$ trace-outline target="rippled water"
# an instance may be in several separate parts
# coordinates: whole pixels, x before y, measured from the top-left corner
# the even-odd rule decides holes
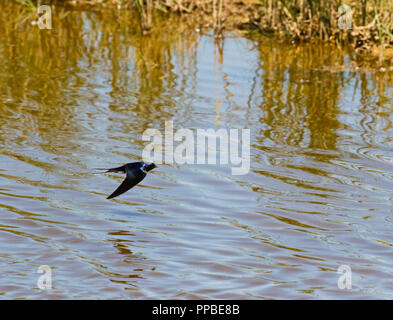
[[[173,20],[158,20],[151,35],[141,37],[135,12],[55,9],[52,30],[41,30],[30,24],[32,18],[25,9],[9,1],[0,15],[0,244],[0,293],[2,298],[117,299],[137,298],[224,299],[393,298],[393,257],[392,253],[393,203],[392,79],[390,74],[352,71],[341,66],[349,66],[352,53],[325,45],[286,45],[264,38],[249,38],[233,34],[217,41],[208,30],[197,31]],[[231,175],[231,165],[161,165],[138,186],[114,200],[105,200],[123,179],[121,175],[96,175],[94,168],[116,166],[140,159],[147,142],[141,139],[146,128],[156,128],[163,132],[165,121],[173,121],[174,128],[213,129],[249,128],[251,132],[251,169],[247,175]],[[39,290],[37,269],[44,264],[52,269],[52,290]],[[343,265],[350,267],[352,274],[352,289],[339,289],[337,269]]]

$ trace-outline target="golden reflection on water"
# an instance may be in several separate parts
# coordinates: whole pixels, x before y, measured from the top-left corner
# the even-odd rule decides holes
[[[35,14],[12,1],[7,1],[0,13],[0,162],[0,241],[0,264],[3,277],[0,283],[0,294],[5,298],[226,298],[391,298],[392,177],[392,75],[360,68],[356,73],[350,62],[360,59],[350,51],[327,45],[308,44],[300,45],[279,43],[265,38],[229,35],[224,39],[214,39],[209,32],[201,33],[174,18],[157,19],[151,34],[142,37],[136,12],[112,10],[95,11],[53,7],[53,30],[40,30],[30,24]],[[163,130],[165,120],[172,120],[176,128],[251,128],[251,170],[246,176],[231,176],[229,166],[211,165],[161,165],[135,189],[112,201],[104,199],[123,178],[118,176],[93,174],[95,167],[109,167],[139,159],[146,143],[140,136],[147,127]],[[53,267],[53,289],[48,292],[38,290],[36,270],[41,264]],[[353,289],[344,292],[337,287],[339,265],[349,265],[353,272]]]

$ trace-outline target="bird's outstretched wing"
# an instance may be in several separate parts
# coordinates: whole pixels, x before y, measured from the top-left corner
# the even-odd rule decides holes
[[[122,166],[114,168],[106,169],[108,168],[94,168],[97,170],[107,170],[103,173],[115,172],[119,172],[126,173],[125,166],[125,165]]]
[[[119,186],[111,195],[106,198],[110,199],[118,196],[127,191],[143,180],[146,175],[146,173],[138,174],[139,175],[132,174],[134,173],[126,169],[124,170],[127,174],[125,179]],[[121,171],[123,170],[119,170],[115,171],[108,171],[110,172],[114,172]],[[119,168],[114,168],[114,169],[118,169]],[[113,169],[109,169],[112,170],[114,170]]]

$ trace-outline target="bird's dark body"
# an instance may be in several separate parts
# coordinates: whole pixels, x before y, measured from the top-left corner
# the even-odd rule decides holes
[[[117,172],[126,173],[126,178],[120,185],[111,195],[106,198],[111,199],[118,196],[127,191],[136,185],[143,180],[146,176],[147,172],[155,168],[157,166],[153,163],[148,164],[143,162],[136,162],[132,163],[129,163],[119,167],[107,169],[106,173],[113,172]]]

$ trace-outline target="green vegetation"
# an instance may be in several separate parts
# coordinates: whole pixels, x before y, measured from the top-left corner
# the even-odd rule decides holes
[[[200,28],[214,28],[216,36],[221,36],[223,30],[239,29],[248,30],[256,30],[263,33],[269,33],[277,36],[290,38],[294,40],[308,40],[319,39],[324,41],[341,42],[349,42],[361,50],[370,51],[374,46],[393,47],[393,1],[381,0],[242,0],[233,1],[229,0],[58,0],[53,2],[74,6],[116,6],[120,9],[134,7],[139,11],[141,29],[144,34],[148,34],[155,23],[154,18],[155,13],[176,13],[188,20],[197,21]],[[340,27],[340,19],[344,19],[342,11],[343,5],[351,7],[351,28]],[[28,0],[17,0],[31,8],[38,1]]]

